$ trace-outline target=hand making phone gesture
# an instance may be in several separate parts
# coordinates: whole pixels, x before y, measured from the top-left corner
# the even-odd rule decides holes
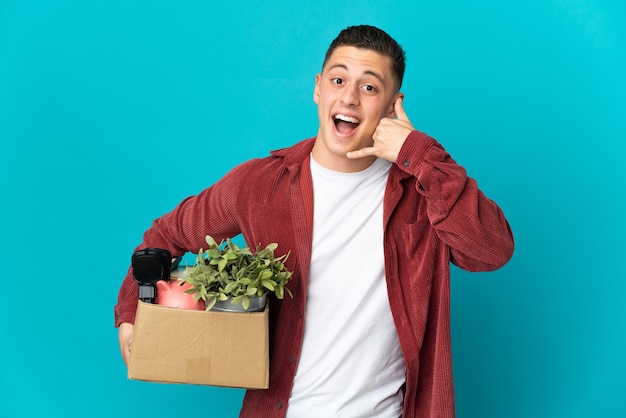
[[[394,111],[396,118],[388,117],[381,119],[373,135],[373,146],[346,153],[348,158],[355,159],[370,156],[376,156],[390,161],[395,163],[400,150],[409,134],[415,129],[409,120],[402,106],[403,96],[401,95],[394,101]]]

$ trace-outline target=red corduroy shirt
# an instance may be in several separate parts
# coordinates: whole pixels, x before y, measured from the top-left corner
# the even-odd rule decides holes
[[[414,130],[407,139],[390,171],[384,201],[384,228],[385,272],[391,309],[406,364],[406,379],[403,418],[453,417],[455,413],[450,332],[450,262],[468,271],[491,271],[503,266],[512,256],[514,244],[510,228],[500,208],[480,191],[475,180],[467,176],[464,168],[454,162],[445,150],[433,138]],[[244,418],[284,417],[298,363],[306,319],[304,315],[309,273],[312,239],[313,194],[309,158],[315,139],[311,138],[285,149],[272,152],[269,157],[249,161],[233,169],[222,179],[196,196],[187,198],[171,212],[156,220],[145,234],[143,243],[137,249],[148,247],[167,248],[175,257],[206,247],[205,235],[212,235],[217,241],[242,233],[247,243],[253,247],[273,242],[279,243],[277,255],[292,251],[286,266],[295,273],[288,286],[294,296],[270,300],[270,388],[265,390],[247,390],[240,415]],[[118,303],[115,307],[115,325],[134,321],[138,292],[130,270],[119,291]]]

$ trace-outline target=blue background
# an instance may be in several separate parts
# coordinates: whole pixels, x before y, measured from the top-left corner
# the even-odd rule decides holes
[[[113,306],[132,251],[151,222],[186,197],[213,183],[237,163],[316,134],[317,119],[311,91],[327,45],[343,27],[367,22],[385,29],[405,47],[408,58],[404,89],[406,111],[416,127],[434,136],[504,210],[515,233],[516,251],[511,263],[495,273],[469,274],[454,268],[452,280],[452,327],[458,417],[626,417],[626,275],[624,269],[626,194],[626,2],[619,0],[428,1],[286,2],[261,0],[228,2],[131,0],[89,1],[0,0],[0,252],[3,256],[3,291],[0,306],[0,416],[108,417],[237,416],[243,390],[127,381],[113,324]]]

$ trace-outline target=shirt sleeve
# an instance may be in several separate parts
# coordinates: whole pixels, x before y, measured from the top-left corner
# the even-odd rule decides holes
[[[228,237],[233,237],[240,233],[237,208],[239,197],[240,183],[245,180],[248,171],[254,159],[233,169],[219,181],[196,196],[189,197],[184,200],[172,211],[155,220],[152,225],[143,235],[143,241],[134,251],[150,247],[167,249],[174,257],[181,256],[188,252],[196,253],[207,246],[206,235],[210,235],[218,242]],[[134,323],[138,296],[138,287],[129,268],[118,293],[118,301],[114,308],[114,324],[117,328],[122,322]]]
[[[442,241],[449,245],[451,253],[451,261],[459,267],[469,271],[489,271],[502,267],[512,257],[514,246],[512,231],[500,207],[493,201],[485,196],[473,178],[467,176],[465,169],[456,163],[439,143],[431,137],[419,131],[413,131],[407,138],[398,156],[397,163],[402,170],[416,177],[418,192],[426,198],[428,218]]]

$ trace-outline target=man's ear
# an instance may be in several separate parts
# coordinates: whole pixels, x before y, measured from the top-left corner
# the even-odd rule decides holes
[[[314,96],[313,98],[315,103],[318,104],[319,104],[320,91],[321,75],[320,73],[316,74],[314,92]]]
[[[393,119],[397,118],[397,116],[395,112],[395,105],[398,99],[399,100],[404,100],[404,93],[400,92],[395,96],[395,97],[390,106],[390,109],[388,114],[387,117]]]

